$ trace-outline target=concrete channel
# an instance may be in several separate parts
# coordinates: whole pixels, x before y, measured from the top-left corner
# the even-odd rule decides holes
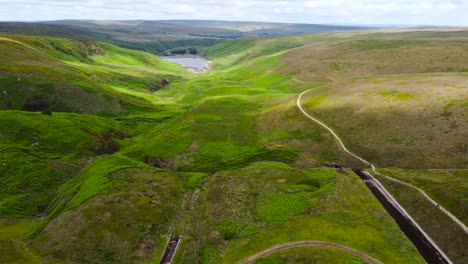
[[[416,222],[396,200],[385,188],[381,183],[368,172],[362,169],[352,169],[362,180],[380,202],[388,213],[393,218],[400,228],[413,243],[428,264],[454,264],[427,234],[423,230]]]
[[[179,244],[181,240],[181,236],[176,237],[170,236],[169,235],[169,239],[166,245],[166,247],[161,257],[161,259],[160,264],[168,264],[172,263],[173,259],[178,248]]]

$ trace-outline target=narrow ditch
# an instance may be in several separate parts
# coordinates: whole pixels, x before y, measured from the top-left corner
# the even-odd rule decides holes
[[[168,244],[167,242],[166,247],[161,257],[161,259],[160,264],[169,264],[171,263],[173,259],[180,242],[181,238],[180,236],[176,237],[170,236],[169,239]]]
[[[428,264],[453,264],[453,263],[412,218],[387,190],[383,186],[382,184],[369,173],[362,169],[352,169],[362,180],[380,202],[388,213],[395,221],[408,238],[411,240]]]

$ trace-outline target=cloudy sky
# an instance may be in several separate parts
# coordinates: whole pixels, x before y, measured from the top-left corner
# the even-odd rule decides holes
[[[72,19],[101,19],[105,20],[144,19],[152,20],[169,19],[196,19],[287,22],[313,23],[354,24],[387,24],[410,25],[468,25],[468,0],[315,0],[306,1],[295,0],[135,0],[0,0],[0,21],[26,21]]]

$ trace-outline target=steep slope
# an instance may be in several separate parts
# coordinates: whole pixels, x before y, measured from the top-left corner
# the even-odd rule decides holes
[[[2,64],[0,70],[0,80],[2,89],[0,97],[0,108],[5,109],[17,109],[33,111],[67,111],[108,115],[128,112],[130,107],[125,103],[150,104],[145,98],[152,98],[152,93],[180,78],[173,75],[185,72],[184,71],[151,55],[123,49],[107,44],[85,41],[77,41],[55,38],[12,35],[3,35],[0,39]]]
[[[44,212],[58,187],[79,172],[79,167],[86,163],[86,159],[97,155],[113,153],[120,148],[119,140],[125,136],[115,121],[91,116],[82,116],[74,114],[55,113],[51,116],[34,113],[0,110],[1,133],[0,146],[1,150],[0,159],[3,163],[0,167],[1,180],[0,211],[0,216],[22,217]]]
[[[93,114],[104,116],[126,115],[131,122],[132,114],[144,112],[157,120],[177,113],[165,108],[164,115],[159,112],[154,91],[161,89],[180,79],[186,73],[183,69],[163,61],[154,56],[140,52],[127,50],[103,43],[88,42],[46,37],[11,35],[0,36],[1,54],[0,72],[1,108],[35,112],[39,111],[43,114],[5,110],[0,112],[2,160],[2,197],[0,215],[20,217],[45,211],[54,193],[61,184],[77,175],[80,171],[80,167],[94,157],[117,152],[125,144],[122,140],[131,134],[126,128],[127,123],[95,116],[78,115],[57,112],[71,112]],[[133,125],[135,130],[140,125]]]
[[[0,236],[1,251],[0,263],[23,263],[40,262],[41,256],[30,250],[25,242],[25,236],[39,234],[44,224],[31,216],[51,218],[68,208],[74,208],[103,191],[109,184],[105,181],[107,173],[129,167],[147,167],[144,163],[118,155],[118,151],[125,147],[130,141],[132,136],[140,132],[140,128],[153,125],[180,112],[179,108],[169,106],[163,107],[165,103],[154,95],[155,91],[165,88],[189,74],[182,68],[166,62],[151,54],[123,49],[106,43],[20,35],[2,35],[0,39],[1,51],[0,80],[1,100],[0,123],[0,183],[0,215],[1,219]]]

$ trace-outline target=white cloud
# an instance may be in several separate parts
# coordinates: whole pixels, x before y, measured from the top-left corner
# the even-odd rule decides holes
[[[140,19],[156,20],[165,19],[200,19],[289,22],[308,23],[351,23],[374,24],[421,24],[444,25],[468,25],[468,0],[391,0],[309,0],[305,1],[297,0],[234,0],[230,1],[220,0],[93,0],[0,0],[0,20],[12,20],[17,21],[40,20],[77,19],[98,19],[111,20]]]
[[[169,6],[165,11],[170,14],[190,14],[198,11],[196,9],[194,6],[192,6],[185,4],[177,4],[175,5]]]

